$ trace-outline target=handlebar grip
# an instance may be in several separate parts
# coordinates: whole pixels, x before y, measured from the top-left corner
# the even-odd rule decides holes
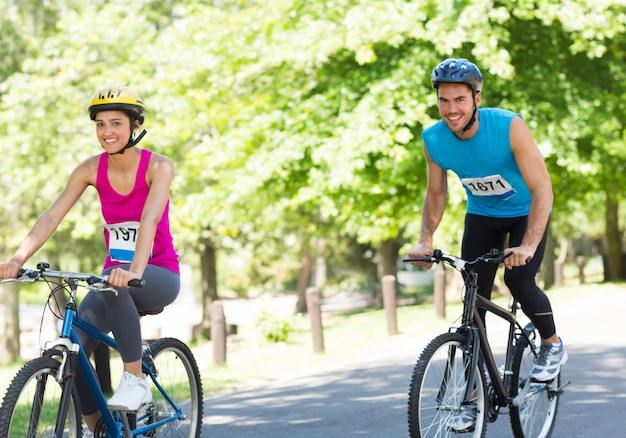
[[[19,268],[16,278],[20,278],[21,277],[26,273],[26,269],[22,269],[24,268],[20,269]]]
[[[145,280],[141,279],[133,279],[128,282],[128,286],[142,288],[145,286]]]
[[[408,263],[416,262],[429,263],[436,263],[437,261],[436,257],[430,256],[424,256],[426,257],[418,258],[407,258],[402,260],[403,262]]]

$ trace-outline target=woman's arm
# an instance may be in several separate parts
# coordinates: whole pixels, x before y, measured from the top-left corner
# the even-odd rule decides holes
[[[29,258],[43,246],[57,228],[63,219],[82,195],[88,186],[95,184],[95,177],[94,162],[93,157],[79,164],[71,174],[65,187],[48,209],[39,217],[18,248],[9,262],[0,265],[0,278],[11,278],[16,276],[18,271]]]

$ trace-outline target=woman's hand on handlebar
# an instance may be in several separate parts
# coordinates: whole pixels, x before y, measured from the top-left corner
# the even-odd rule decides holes
[[[124,288],[128,288],[131,280],[141,280],[142,276],[134,272],[126,270],[119,268],[114,268],[109,274],[107,282],[111,287]]]
[[[503,251],[505,255],[512,253],[512,255],[506,257],[503,262],[507,269],[511,269],[514,267],[524,266],[531,260],[534,255],[534,251],[528,247],[518,246],[519,247],[508,248]]]
[[[18,277],[18,274],[22,267],[18,262],[11,260],[7,262],[0,264],[0,279],[14,279]]]
[[[418,243],[408,254],[408,257],[412,259],[416,258],[420,258],[432,255],[434,251],[433,247],[430,245],[422,243]],[[433,263],[421,262],[411,262],[411,264],[417,267],[422,267],[426,271],[432,267]]]

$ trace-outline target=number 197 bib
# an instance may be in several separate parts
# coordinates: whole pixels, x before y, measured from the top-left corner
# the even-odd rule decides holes
[[[112,260],[123,263],[129,263],[133,260],[139,228],[139,222],[133,221],[129,221],[115,224],[104,224],[109,233],[109,253]]]

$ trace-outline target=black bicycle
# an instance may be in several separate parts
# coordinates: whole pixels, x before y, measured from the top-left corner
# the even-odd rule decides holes
[[[522,327],[517,319],[518,303],[513,299],[510,309],[506,309],[486,299],[478,294],[476,266],[481,263],[501,264],[507,256],[496,248],[470,262],[435,249],[432,256],[403,260],[408,262],[444,263],[459,271],[464,278],[463,310],[460,326],[451,328],[449,332],[439,335],[428,344],[421,354],[413,370],[408,401],[408,425],[411,438],[448,437],[459,436],[484,437],[488,422],[496,420],[502,408],[508,408],[512,430],[515,438],[545,438],[550,436],[554,428],[559,400],[567,383],[561,386],[561,374],[550,381],[540,382],[530,378],[529,373],[539,349],[541,340],[532,322]],[[478,312],[479,307],[507,321],[510,325],[504,363],[499,369],[488,341],[483,321]],[[459,426],[459,417],[471,409],[477,418],[470,426]]]

